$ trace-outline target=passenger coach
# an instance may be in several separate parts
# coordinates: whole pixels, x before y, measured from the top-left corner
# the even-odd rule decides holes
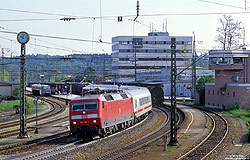
[[[33,84],[32,87],[32,94],[35,95],[39,96],[43,95],[46,96],[50,96],[51,94],[51,89],[49,85],[39,84]]]

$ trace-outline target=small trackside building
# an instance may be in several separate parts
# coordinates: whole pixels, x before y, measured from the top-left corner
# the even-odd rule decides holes
[[[205,86],[205,103],[206,107],[219,108],[223,109],[227,109],[227,106],[232,103],[236,103],[241,108],[249,109],[250,107],[249,105],[243,105],[250,101],[250,50],[213,50],[209,52],[209,69],[215,70],[215,83],[207,83]]]
[[[0,97],[10,96],[14,96],[14,92],[15,88],[19,85],[19,83],[4,81],[0,81]]]

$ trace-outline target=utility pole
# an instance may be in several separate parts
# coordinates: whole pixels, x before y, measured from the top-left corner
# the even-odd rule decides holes
[[[173,146],[177,146],[178,145],[177,136],[176,117],[176,82],[177,76],[176,59],[176,38],[171,38],[171,129],[170,140],[169,145]]]
[[[103,66],[103,75],[105,81],[105,75],[106,61],[106,54],[104,50],[103,49],[104,53]]]
[[[142,38],[133,38],[133,42],[134,54],[135,70],[134,73],[135,71],[135,82],[137,82],[137,55],[136,52],[137,54],[137,49],[144,47],[143,46],[142,42]]]
[[[193,45],[193,49],[192,64],[193,62],[192,69],[192,99],[196,98],[195,97],[196,82],[196,49],[195,42],[196,44],[195,37],[195,33],[194,36]]]
[[[4,81],[4,69],[5,71],[4,62],[4,48],[2,48],[2,69],[1,80]]]
[[[139,6],[140,8],[139,4],[139,0],[137,0],[137,4],[136,9],[137,13],[135,19],[132,21],[136,21],[136,20],[139,16]]]
[[[25,93],[26,87],[27,72],[26,71],[26,52],[25,45],[29,40],[30,37],[29,37],[28,33],[24,32],[20,32],[21,33],[18,33],[17,38],[18,42],[21,44],[21,65],[20,70],[21,74],[20,79],[20,132],[18,138],[28,138],[27,128],[26,123],[26,115],[27,105]]]
[[[135,57],[134,55],[135,59],[135,82],[137,82],[137,58],[136,54],[137,56],[136,51],[136,47],[134,48],[135,52]]]
[[[137,82],[137,64],[136,49],[138,48],[142,48],[137,46],[141,45],[136,41],[135,40],[137,39],[133,38],[133,44],[134,52],[135,56],[134,54],[135,60],[135,82]],[[137,13],[136,16],[133,21],[136,22],[136,20],[139,16],[139,6],[140,8],[139,4],[139,0],[137,0],[137,4],[136,9]]]

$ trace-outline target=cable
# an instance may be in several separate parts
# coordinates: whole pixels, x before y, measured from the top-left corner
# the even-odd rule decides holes
[[[30,34],[28,35],[33,36],[47,38],[57,39],[64,40],[70,40],[75,41],[88,42],[99,43],[111,45],[113,44],[110,42],[102,42],[98,41],[86,40],[74,38],[68,38],[64,37],[52,36],[44,35],[34,34]],[[16,32],[4,31],[0,31],[0,33],[15,34],[19,34]],[[154,47],[147,46],[148,48],[157,49],[164,49],[166,48]],[[133,44],[118,44],[120,45],[129,46],[133,46]],[[150,45],[149,43],[148,45]]]
[[[1,22],[9,22],[22,21],[43,21],[56,20],[60,20],[58,19],[0,19]]]
[[[197,0],[202,2],[209,3],[219,5],[228,7],[235,8],[244,9],[245,11],[246,8],[234,6],[220,3],[214,2],[203,0]]]
[[[100,34],[99,41],[102,42],[102,9],[101,0],[100,1]]]
[[[231,14],[249,14],[250,12],[246,12],[246,11],[244,12],[216,12],[198,13],[175,13],[157,14],[150,14],[140,15],[140,17],[145,17],[154,16],[152,17],[161,16],[191,16],[198,15],[196,16],[203,15],[214,15]],[[113,18],[115,21],[118,16],[107,16],[93,17],[95,16],[89,17],[91,16],[87,17],[79,16],[60,14],[48,13],[40,12],[28,11],[24,10],[8,9],[0,8],[0,10],[17,12],[30,13],[40,14],[58,16],[66,16],[73,17],[76,19],[94,19],[92,18],[99,19],[106,19]],[[4,21],[26,21],[51,20],[60,20],[58,19],[22,19],[18,20],[16,19],[14,20],[1,20]],[[214,3],[220,5],[229,6],[227,7],[231,7],[243,9],[246,9],[241,7],[231,6],[229,5],[212,2],[207,1],[203,0],[198,0],[200,1],[210,3]],[[121,17],[133,17],[137,15],[135,15],[124,15]]]
[[[67,16],[74,17],[89,18],[91,17],[85,17],[72,15],[60,14],[51,13],[45,12],[30,11],[24,10],[10,9],[8,9],[0,8],[0,10],[6,11],[19,12],[25,13],[40,14],[44,15],[57,16],[65,16],[69,17]]]
[[[184,72],[186,70],[190,67],[192,66],[197,62],[206,56],[207,56],[208,53],[206,53],[194,62],[192,63],[181,71],[177,74],[177,76]]]
[[[35,38],[35,42],[36,40],[39,41],[50,44],[57,46],[62,47],[62,48],[48,47],[49,46],[38,45],[35,43],[36,44],[30,43],[29,44],[29,45],[41,47],[46,48],[58,50],[65,51],[71,51],[85,53],[91,53],[89,52],[88,52],[77,50],[67,47],[55,44],[56,43],[53,43],[41,40]],[[8,38],[2,37],[0,35],[0,38],[5,40],[14,41],[14,40]],[[42,51],[46,51],[44,50],[38,49],[38,50]],[[65,49],[61,49],[64,48],[67,48]],[[37,49],[35,48],[34,48],[35,50]]]
[[[95,31],[94,33],[95,29],[94,30],[95,26],[95,18],[93,18],[93,27],[92,36],[92,40],[93,42],[94,40],[94,35]],[[92,52],[93,54],[94,43],[92,42]]]
[[[90,42],[99,43],[112,45],[112,43],[110,42],[103,42],[97,41],[87,40],[75,38],[68,38],[64,37],[52,36],[46,35],[32,34],[28,34],[31,36],[39,37],[48,38],[55,39],[68,40],[77,41],[86,42]],[[16,32],[4,31],[0,31],[1,33],[14,34],[19,34]]]

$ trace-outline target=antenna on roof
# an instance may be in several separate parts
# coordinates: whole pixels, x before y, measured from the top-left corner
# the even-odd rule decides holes
[[[164,33],[164,19],[163,21],[163,26],[162,27]]]
[[[167,18],[165,18],[165,30],[167,33]]]

